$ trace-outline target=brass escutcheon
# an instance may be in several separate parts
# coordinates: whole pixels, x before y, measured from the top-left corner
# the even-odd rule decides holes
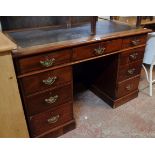
[[[52,59],[46,58],[46,60],[42,61],[40,61],[40,64],[45,67],[49,67],[53,65],[55,61],[55,59],[53,57]]]
[[[47,119],[48,124],[52,124],[57,122],[60,116],[59,114],[57,115],[50,117],[52,118]]]
[[[48,77],[48,79],[42,81],[43,83],[47,85],[51,85],[56,81],[57,77],[55,76],[53,77]]]
[[[56,102],[59,96],[57,95],[53,96],[52,96],[47,99],[45,99],[45,102],[49,104],[52,104]]]

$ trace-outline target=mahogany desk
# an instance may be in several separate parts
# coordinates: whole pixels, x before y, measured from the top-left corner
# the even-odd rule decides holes
[[[5,32],[18,46],[18,48],[12,52],[17,77],[28,126],[31,137],[57,137],[75,128],[75,122],[73,114],[73,87],[77,80],[79,80],[111,106],[115,108],[138,96],[138,88],[141,68],[147,34],[151,30],[139,28],[139,29],[111,21],[106,21],[102,22],[97,22],[96,29],[96,35],[90,35],[90,25],[86,24],[81,26],[67,29],[55,29],[50,27],[46,28],[12,31]]]

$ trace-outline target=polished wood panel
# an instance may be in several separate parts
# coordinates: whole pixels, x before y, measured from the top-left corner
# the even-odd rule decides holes
[[[145,44],[146,43],[147,35],[138,35],[136,36],[128,37],[124,39],[123,40],[123,48],[125,48],[137,46],[143,44]]]
[[[144,51],[145,51],[145,47],[139,47],[141,48],[137,48],[126,51],[127,52],[122,52],[120,55],[119,61],[119,65],[125,65],[129,63],[130,63],[143,59]]]
[[[122,39],[114,39],[116,40],[112,40],[105,42],[101,42],[101,47],[104,48],[105,48],[104,54],[110,53],[121,49],[122,43]]]
[[[67,66],[69,67],[66,67],[58,69],[45,72],[37,74],[31,75],[32,76],[23,77],[21,80],[21,84],[23,91],[25,95],[29,95],[33,93],[49,89],[55,88],[55,87],[63,85],[64,83],[71,82],[72,78],[72,73],[71,66]]]
[[[137,97],[138,97],[139,90],[138,89],[134,91],[133,91],[130,93],[122,97],[115,100],[113,100],[113,108],[116,108],[126,103],[128,103],[128,101],[135,99]]]
[[[76,128],[76,124],[74,119],[70,121],[69,121],[66,123],[62,125],[57,128],[55,128],[44,133],[36,137],[43,138],[55,138],[60,136]]]
[[[44,112],[31,117],[30,116],[30,121],[31,135],[34,137],[39,135],[45,132],[58,126],[67,122],[67,121],[71,121],[73,118],[73,112],[72,103],[68,103],[61,106],[61,107]]]
[[[124,96],[136,90],[138,90],[138,88],[140,76],[137,76],[137,77],[127,80],[119,84],[118,83],[117,93],[116,94],[117,98],[123,97]]]
[[[60,50],[51,52],[30,57],[22,58],[16,61],[17,69],[18,67],[17,72],[19,74],[21,74],[34,71],[39,70],[41,70],[53,67],[54,66],[70,62],[71,60],[72,52],[71,54],[72,50],[71,49],[67,49],[62,51]]]
[[[85,46],[74,48],[73,52],[73,56],[72,60],[74,61],[84,59],[93,57],[97,56],[95,53],[95,49],[98,49],[100,45],[99,43],[95,43],[97,44],[93,44],[86,46]]]
[[[118,80],[119,82],[135,76],[139,74],[140,74],[142,65],[142,61],[144,60],[139,60],[139,61],[132,63],[130,63],[130,64],[119,67],[118,76]]]
[[[119,50],[121,49],[121,45],[122,41],[121,39],[115,39],[117,40],[113,40],[99,43],[87,45],[88,46],[81,46],[73,49],[73,59],[72,59],[73,61],[89,58],[97,56],[100,56],[105,54],[108,53]]]
[[[135,98],[138,96],[138,92],[140,91],[136,90],[122,97],[113,99],[114,98],[112,98],[106,93],[102,91],[97,87],[93,85],[93,92],[102,99],[113,108],[116,108],[122,105]]]
[[[59,88],[57,88],[53,90],[37,94],[32,96],[26,97],[25,101],[25,105],[27,108],[28,113],[29,115],[33,115],[38,113],[43,112],[54,107],[54,108],[60,105],[68,102],[73,101],[72,88],[72,84],[70,84]],[[49,100],[50,99],[52,100]]]

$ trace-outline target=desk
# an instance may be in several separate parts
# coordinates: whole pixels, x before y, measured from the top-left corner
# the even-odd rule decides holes
[[[59,29],[45,28],[28,30],[12,31],[7,32],[7,34],[11,39],[15,41],[18,46],[17,50],[12,51],[17,77],[23,104],[31,137],[57,137],[75,128],[75,123],[73,111],[73,84],[76,80],[74,79],[80,79],[97,95],[107,102],[111,107],[115,108],[138,96],[138,87],[142,62],[147,35],[150,30],[141,28],[137,29],[123,24],[119,24],[113,21],[107,21],[103,22],[97,22],[96,29],[96,35],[90,35],[90,25],[86,24],[81,26],[68,29]],[[78,63],[82,65],[78,74],[74,66],[78,66]]]

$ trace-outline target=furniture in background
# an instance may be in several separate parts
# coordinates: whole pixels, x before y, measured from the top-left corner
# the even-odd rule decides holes
[[[145,50],[143,62],[144,63],[143,66],[144,69],[146,74],[146,78],[149,83],[149,95],[152,96],[152,86],[155,81],[155,79],[153,79],[153,68],[155,64],[155,32],[151,33],[150,34],[149,32],[148,37]],[[149,65],[150,67],[148,72],[147,68],[145,66],[145,65]]]
[[[155,21],[153,17],[154,16],[110,16],[110,19],[113,20],[126,23],[131,25],[135,25],[137,27],[141,27],[141,26],[146,28],[153,29],[154,31],[155,27]]]
[[[110,20],[119,20],[119,16],[110,16]]]
[[[91,25],[91,32],[92,36],[95,32],[95,29],[96,23],[98,19],[98,17],[96,16],[53,16],[49,17],[45,16],[41,16],[35,17],[37,16],[25,17],[27,16],[20,18],[22,17],[16,16],[10,16],[4,17],[6,16],[1,16],[0,19],[1,22],[2,20],[2,27],[6,30],[12,29],[29,28],[33,28],[47,26],[54,26],[58,28],[70,28],[75,26],[73,25],[77,25],[81,23],[90,23]],[[13,24],[10,24],[11,23]]]
[[[137,16],[136,26],[138,27],[141,26],[143,18],[144,19],[146,19],[144,20],[149,19],[151,21],[153,21],[153,16]],[[144,22],[143,24],[145,24]]]
[[[21,16],[21,22],[19,16],[17,19],[18,24],[17,24],[15,18],[11,24],[11,28],[5,28],[5,25],[2,19],[3,30],[10,30],[4,33],[15,42],[18,46],[17,50],[12,51],[20,92],[30,134],[31,137],[57,137],[75,128],[75,122],[73,110],[73,89],[79,81],[114,108],[115,108],[138,96],[138,88],[146,40],[147,34],[150,30],[141,28],[137,29],[130,26],[110,21],[96,22],[95,35],[91,35],[91,27],[89,23],[83,23],[66,28],[52,26],[36,28],[37,29],[21,29],[23,25],[17,25],[20,23],[28,26],[29,21],[24,20]],[[9,24],[9,17],[7,20],[7,27]],[[53,22],[51,16],[49,21]],[[17,26],[19,27],[15,29],[13,25]],[[58,17],[57,21],[62,19]],[[20,26],[20,31],[17,30]]]
[[[0,138],[7,138],[29,137],[26,122],[20,97],[18,88],[17,81],[15,73],[14,68],[11,51],[16,48],[16,45],[8,39],[5,35],[0,32],[0,123],[1,121],[0,130]]]

